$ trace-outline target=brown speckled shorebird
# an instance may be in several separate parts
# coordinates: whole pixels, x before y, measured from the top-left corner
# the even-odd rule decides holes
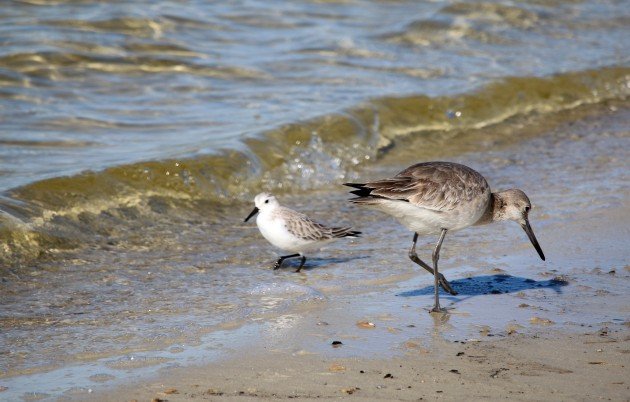
[[[456,231],[470,226],[487,224],[495,221],[514,220],[523,228],[542,260],[546,259],[529,223],[528,216],[531,206],[530,201],[524,192],[518,189],[512,189],[492,193],[486,180],[481,174],[464,165],[448,162],[426,162],[412,165],[391,178],[364,183],[345,183],[345,185],[357,189],[350,192],[358,196],[349,201],[382,211],[394,217],[402,224],[414,232],[412,246],[408,253],[410,259],[434,275],[435,305],[430,312],[442,312],[439,302],[439,285],[453,295],[457,294],[442,274],[438,272],[438,261],[441,246],[447,231]],[[440,235],[432,255],[433,267],[420,260],[415,251],[418,235]]]
[[[274,265],[274,269],[278,269],[286,258],[301,257],[301,262],[296,272],[300,272],[306,261],[304,253],[318,249],[328,243],[340,238],[348,237],[352,238],[359,237],[361,232],[354,231],[349,227],[330,227],[313,221],[305,215],[301,213],[280,205],[276,197],[268,193],[260,193],[255,198],[255,207],[245,220],[246,222],[260,211],[256,221],[258,228],[265,239],[278,248],[295,253],[290,255],[281,256]]]

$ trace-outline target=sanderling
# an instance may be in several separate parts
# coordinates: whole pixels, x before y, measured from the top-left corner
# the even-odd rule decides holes
[[[447,162],[428,162],[412,165],[391,178],[364,183],[345,183],[345,185],[357,189],[350,192],[358,197],[349,201],[374,208],[393,216],[401,223],[414,232],[412,246],[408,254],[410,259],[434,275],[435,304],[431,312],[441,312],[438,290],[439,285],[453,295],[457,294],[442,274],[438,273],[438,261],[441,246],[447,231],[456,231],[470,226],[486,224],[496,221],[513,220],[519,223],[526,233],[542,260],[546,259],[529,223],[528,216],[531,206],[530,200],[522,190],[514,189],[491,193],[489,185],[482,175],[469,167],[459,164]],[[439,239],[432,255],[433,268],[419,259],[415,251],[418,234],[439,234]]]
[[[280,205],[275,196],[268,193],[260,193],[254,199],[255,207],[245,220],[246,222],[257,213],[260,212],[256,220],[257,225],[263,237],[273,245],[281,249],[295,253],[289,255],[281,256],[274,265],[274,269],[278,269],[285,259],[301,256],[301,262],[296,272],[300,272],[306,260],[304,253],[318,249],[338,238],[349,237],[353,238],[359,236],[361,232],[352,230],[348,227],[329,227],[315,222],[303,214]]]

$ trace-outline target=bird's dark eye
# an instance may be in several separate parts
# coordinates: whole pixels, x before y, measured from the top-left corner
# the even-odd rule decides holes
[[[266,204],[270,201],[268,200],[269,199],[265,200],[265,204]]]
[[[525,212],[530,212],[528,211],[532,208],[530,206],[526,206],[525,208]]]

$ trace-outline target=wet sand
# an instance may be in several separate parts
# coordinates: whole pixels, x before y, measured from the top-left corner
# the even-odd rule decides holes
[[[96,395],[99,400],[166,400],[170,401],[213,400],[217,401],[294,399],[307,400],[332,399],[373,400],[460,400],[483,399],[496,400],[508,398],[514,400],[627,400],[630,395],[630,344],[627,331],[601,329],[583,334],[567,334],[550,331],[527,335],[515,335],[489,342],[447,342],[436,336],[429,348],[416,347],[412,340],[407,342],[408,351],[404,355],[389,359],[351,358],[337,358],[333,356],[301,355],[280,350],[266,351],[238,356],[234,359],[205,367],[174,371],[164,378],[139,384],[105,395]]]
[[[449,314],[435,317],[427,313],[432,301],[432,278],[405,260],[411,236],[376,214],[367,214],[361,225],[372,228],[362,241],[326,251],[300,275],[288,267],[281,274],[284,280],[308,285],[315,281],[325,300],[293,309],[282,315],[248,322],[248,342],[238,335],[224,337],[220,347],[227,353],[211,363],[166,368],[151,379],[130,379],[128,385],[106,387],[89,395],[92,400],[247,400],[349,398],[360,400],[463,400],[467,399],[562,400],[630,400],[630,301],[627,291],[630,280],[628,218],[630,214],[626,156],[628,108],[554,128],[549,135],[501,151],[466,155],[472,165],[506,166],[490,177],[493,188],[506,188],[510,182],[527,189],[535,207],[530,220],[548,259],[541,263],[519,227],[508,224],[469,229],[446,239],[442,269],[460,295],[441,297]],[[326,280],[325,262],[352,270],[358,266],[367,271],[388,264],[393,268],[388,276],[341,289],[332,275]],[[434,239],[424,239],[420,248],[427,256]],[[518,162],[524,153],[528,166]],[[309,200],[319,209],[321,201]],[[334,340],[343,344],[333,348]]]
[[[468,298],[491,299],[486,309],[483,300],[474,301],[472,307],[463,303],[451,303],[450,315],[432,316],[425,311],[430,307],[430,296],[394,302],[396,295],[383,294],[378,301],[367,295],[362,306],[350,305],[347,299],[321,310],[283,317],[259,325],[260,337],[257,344],[233,350],[229,357],[206,366],[166,369],[157,378],[134,382],[130,385],[93,395],[96,400],[150,400],[154,398],[171,401],[206,400],[249,400],[346,398],[356,400],[463,400],[467,399],[560,400],[628,400],[630,396],[630,324],[628,320],[628,298],[625,292],[630,281],[630,265],[593,268],[576,279],[570,279],[564,294],[539,293],[535,302],[529,289],[505,302],[500,294]],[[594,237],[617,236],[615,224],[622,224],[628,211],[621,208],[608,210],[605,216],[580,216],[557,231],[552,229],[545,232],[546,244],[551,256],[559,255],[549,237],[580,232],[589,227]],[[598,325],[580,323],[567,305],[573,305],[586,316],[601,314]],[[332,341],[341,341],[342,345],[334,349]],[[225,339],[225,348],[231,349],[230,339]]]

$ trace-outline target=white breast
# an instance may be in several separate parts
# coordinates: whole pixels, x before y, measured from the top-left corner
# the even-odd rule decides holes
[[[273,245],[283,250],[295,253],[302,253],[319,248],[327,242],[315,241],[306,239],[302,239],[294,235],[287,230],[284,220],[279,214],[275,214],[270,211],[262,211],[257,217],[256,223],[263,237]]]

